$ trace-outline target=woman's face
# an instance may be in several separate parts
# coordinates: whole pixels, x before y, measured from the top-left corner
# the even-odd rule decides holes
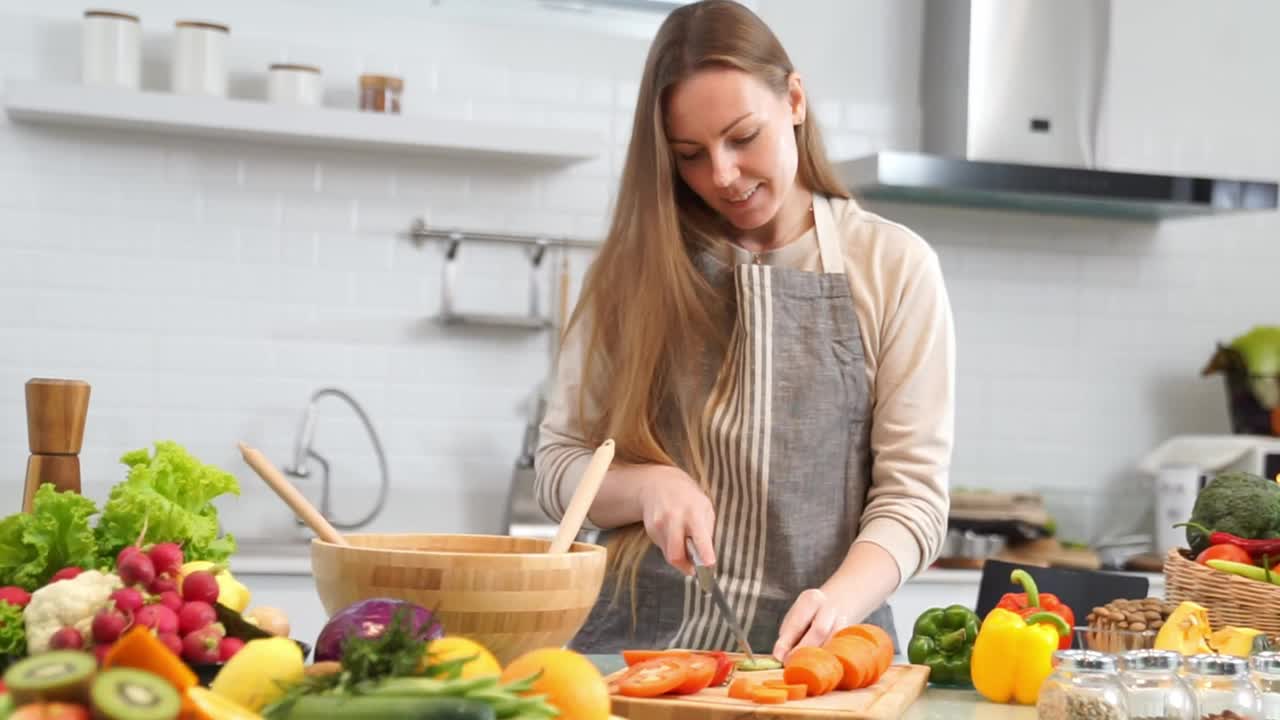
[[[708,68],[695,73],[671,89],[665,113],[666,131],[680,176],[705,202],[740,230],[755,230],[773,219],[791,193],[795,183],[797,160],[794,126],[804,121],[805,105],[804,94],[798,77],[793,74],[787,94],[779,95],[751,75],[733,68]]]

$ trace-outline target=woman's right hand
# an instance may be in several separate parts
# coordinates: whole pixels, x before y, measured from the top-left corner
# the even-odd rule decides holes
[[[710,499],[690,476],[680,469],[669,466],[651,466],[644,469],[642,504],[644,527],[650,539],[663,552],[667,562],[686,575],[692,574],[693,567],[685,547],[685,538],[691,538],[702,563],[709,565],[715,564],[716,559],[712,545],[712,534],[715,524],[715,513]]]

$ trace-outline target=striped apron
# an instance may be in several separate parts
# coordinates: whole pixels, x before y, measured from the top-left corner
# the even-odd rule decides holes
[[[856,536],[870,481],[871,455],[869,442],[871,398],[863,347],[829,201],[815,195],[813,209],[822,273],[753,264],[729,266],[710,254],[699,255],[696,263],[712,283],[733,287],[737,297],[737,323],[704,412],[702,427],[710,496],[717,516],[713,539],[720,585],[743,625],[754,652],[771,653],[783,618],[803,590],[821,586],[842,563]],[[626,585],[613,603],[613,577],[607,578],[601,596],[571,646],[582,652],[607,653],[629,648],[736,649],[736,640],[709,596],[694,581],[667,564],[660,550],[653,546],[641,562],[636,589],[637,622],[632,627],[631,598]],[[883,605],[864,621],[882,626],[896,639],[889,606]]]

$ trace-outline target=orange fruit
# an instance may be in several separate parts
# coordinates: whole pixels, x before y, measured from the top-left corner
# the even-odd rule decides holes
[[[596,667],[582,655],[571,650],[558,648],[543,648],[526,653],[510,663],[502,673],[501,680],[505,683],[525,679],[541,671],[529,694],[545,694],[548,702],[561,711],[557,720],[609,720],[611,706],[607,687],[602,675]]]

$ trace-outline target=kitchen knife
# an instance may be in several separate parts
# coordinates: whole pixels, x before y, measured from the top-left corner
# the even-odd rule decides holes
[[[711,595],[713,600],[736,637],[740,647],[750,662],[754,662],[755,658],[740,623],[728,604],[715,576],[714,569],[710,566],[703,564],[699,555],[693,544],[692,539],[686,539],[686,548],[694,569],[696,578],[703,591]]]

